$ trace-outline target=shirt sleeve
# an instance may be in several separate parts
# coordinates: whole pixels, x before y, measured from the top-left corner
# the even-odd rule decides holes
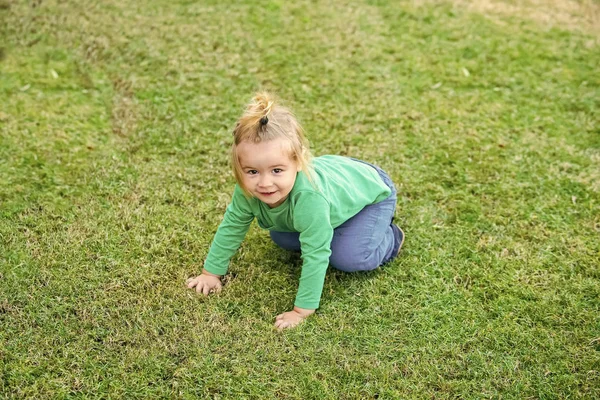
[[[303,263],[298,290],[294,306],[307,309],[318,309],[331,252],[331,243],[333,236],[333,228],[330,221],[330,204],[321,194],[313,192],[303,192],[298,195],[294,208],[294,228],[300,232],[300,239]]]
[[[223,220],[220,224],[215,235],[203,267],[209,272],[218,275],[223,275],[227,273],[229,263],[231,258],[239,248],[254,218],[252,211],[247,199],[243,194],[240,188],[236,185],[232,199],[226,210]]]

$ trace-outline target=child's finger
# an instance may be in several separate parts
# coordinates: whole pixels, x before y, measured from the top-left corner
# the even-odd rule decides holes
[[[276,317],[276,321],[282,320],[283,318],[283,314],[281,314]]]
[[[276,325],[277,329],[281,330],[286,328],[289,327],[289,323],[284,321],[277,321]]]
[[[197,293],[201,293],[204,285],[205,284],[200,281],[199,280],[196,284],[196,291]]]
[[[208,284],[204,284],[203,286],[202,293],[205,295],[203,296],[208,296],[211,290],[211,289]]]

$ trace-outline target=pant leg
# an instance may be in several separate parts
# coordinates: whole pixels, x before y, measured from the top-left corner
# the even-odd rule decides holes
[[[331,246],[332,252],[329,263],[335,268],[346,272],[369,271],[390,261],[397,253],[398,245],[391,224],[395,209],[396,199],[394,195],[381,202],[368,206],[356,215],[334,230],[334,235]]]
[[[287,250],[296,251],[301,251],[301,246],[299,238],[299,232],[286,232],[270,231],[270,235],[272,240],[280,247]]]
[[[390,196],[379,203],[366,206],[356,215],[334,230],[334,235],[331,246],[332,252],[329,263],[335,268],[346,272],[365,271],[372,270],[390,261],[397,255],[399,245],[392,229],[392,221],[395,211],[397,199],[397,191],[390,177],[379,167],[360,160],[356,160],[376,169],[382,180],[391,190]]]

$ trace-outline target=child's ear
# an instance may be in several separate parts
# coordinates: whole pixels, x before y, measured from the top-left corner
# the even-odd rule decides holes
[[[299,157],[296,155],[292,155],[292,160],[295,162],[296,166],[296,170],[297,172],[302,171],[302,165],[299,161]]]

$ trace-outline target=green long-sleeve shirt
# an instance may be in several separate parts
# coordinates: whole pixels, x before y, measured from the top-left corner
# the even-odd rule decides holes
[[[260,228],[282,232],[299,232],[303,263],[295,305],[300,308],[311,309],[318,308],[331,252],[330,247],[334,229],[355,215],[367,205],[378,203],[390,195],[391,190],[381,179],[377,171],[368,165],[340,156],[321,156],[313,160],[312,183],[303,172],[298,172],[293,188],[288,197],[281,205],[272,208],[254,197],[246,197],[240,187],[236,185],[231,202],[217,231],[204,264],[204,268],[211,273],[223,275],[227,272],[230,260],[239,247],[252,222],[256,217]]]

